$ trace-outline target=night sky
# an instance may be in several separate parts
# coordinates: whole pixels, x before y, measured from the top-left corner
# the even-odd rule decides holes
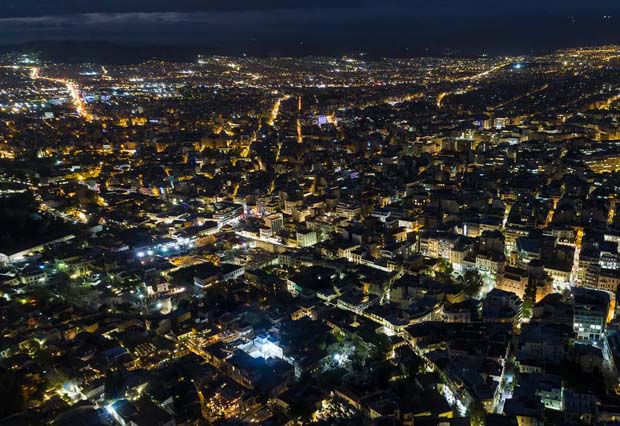
[[[491,53],[529,53],[570,46],[620,42],[620,0],[512,0],[439,0],[262,0],[2,0],[0,7],[0,44],[11,45],[28,42],[46,42],[65,41],[85,43],[107,42],[137,46],[197,46],[209,53],[275,55],[336,54],[364,52],[374,55],[410,56],[415,54],[457,52],[470,54]]]

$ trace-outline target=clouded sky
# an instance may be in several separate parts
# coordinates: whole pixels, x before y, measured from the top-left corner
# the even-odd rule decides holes
[[[287,0],[0,0],[0,45],[34,41],[107,41],[131,44],[200,45],[218,53],[295,54],[321,53],[338,54],[350,51],[368,51],[379,54],[402,54],[444,49],[465,50],[472,53],[526,51],[582,44],[596,44],[620,41],[620,0]]]
[[[3,0],[0,9],[0,16],[29,16],[69,14],[99,12],[150,12],[235,10],[239,11],[289,9],[325,9],[348,8],[352,9],[373,8],[391,8],[404,9],[423,14],[495,14],[499,15],[516,12],[537,13],[568,14],[586,11],[611,11],[620,9],[617,0],[596,0],[592,1],[574,0],[367,0]]]

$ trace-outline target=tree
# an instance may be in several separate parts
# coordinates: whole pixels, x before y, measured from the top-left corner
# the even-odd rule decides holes
[[[463,288],[467,296],[472,297],[478,294],[483,285],[483,281],[482,277],[478,271],[474,270],[467,270],[464,274],[460,276],[458,282],[459,286]]]
[[[454,270],[451,263],[445,259],[441,259],[438,264],[434,276],[436,280],[445,284],[450,284],[452,280],[452,274]]]
[[[382,388],[386,387],[389,383],[390,378],[394,372],[394,366],[388,361],[384,360],[374,363],[371,367],[369,373],[369,380],[370,384],[378,388]]]
[[[317,380],[320,386],[324,389],[330,389],[343,383],[343,377],[347,374],[347,370],[343,368],[334,368],[334,369],[321,372],[318,376]],[[307,377],[302,377],[301,383],[304,383],[311,379]]]
[[[17,300],[12,300],[6,309],[6,317],[10,322],[20,320],[18,319],[23,319],[26,315],[23,308]]]
[[[122,303],[115,304],[115,309],[118,313],[123,314],[131,314],[135,313],[136,310],[132,303],[128,302],[120,302]]]
[[[365,359],[358,351],[355,351],[351,356],[351,366],[352,370],[359,373],[363,371],[364,367]]]
[[[98,311],[100,313],[107,313],[110,311],[111,307],[108,303],[104,303],[99,306]]]
[[[522,316],[525,318],[531,318],[533,308],[536,302],[537,284],[535,280],[530,279],[526,287],[524,294],[524,302],[522,310]]]
[[[185,310],[189,310],[191,307],[191,301],[187,298],[182,298],[178,303],[177,305],[178,309]]]
[[[33,358],[41,367],[45,368],[49,368],[53,366],[55,361],[54,356],[48,348],[39,348],[35,353]]]
[[[392,344],[390,338],[386,334],[382,333],[378,333],[373,349],[371,353],[372,360],[385,360],[392,348]]]
[[[351,343],[354,347],[352,356],[351,357],[354,365],[357,361],[362,367],[365,363],[367,358],[368,358],[369,354],[368,348],[366,344],[358,335],[354,335],[351,340]]]
[[[468,416],[470,420],[470,426],[484,426],[486,423],[486,412],[482,404],[479,400],[475,400],[468,406]]]
[[[32,291],[30,295],[33,299],[37,301],[38,304],[41,309],[48,307],[53,298],[53,294],[45,288],[41,287],[37,287]]]

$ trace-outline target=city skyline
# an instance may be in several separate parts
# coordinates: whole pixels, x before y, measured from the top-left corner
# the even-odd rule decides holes
[[[523,2],[387,0],[286,1],[164,0],[3,0],[0,13],[0,426],[620,426],[620,30],[617,1],[527,0]]]

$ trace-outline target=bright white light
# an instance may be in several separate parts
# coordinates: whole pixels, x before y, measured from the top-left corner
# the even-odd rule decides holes
[[[145,256],[145,253],[141,251],[142,252],[138,252],[137,255],[140,259],[141,258]]]
[[[151,256],[154,254],[154,251],[152,250],[148,250],[147,253],[150,257]]]
[[[342,354],[339,353],[335,354],[334,354],[333,358],[335,362],[339,365],[341,365],[347,361],[348,357],[346,354]]]

